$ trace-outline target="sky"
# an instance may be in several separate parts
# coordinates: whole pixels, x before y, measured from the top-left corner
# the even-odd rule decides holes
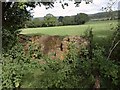
[[[87,4],[86,5],[84,1],[83,0],[79,7],[75,7],[75,6],[74,2],[68,2],[69,4],[69,6],[66,6],[64,10],[61,5],[61,4],[57,2],[57,3],[54,4],[54,8],[50,9],[52,8],[46,10],[45,6],[42,5],[41,7],[37,6],[33,11],[34,18],[35,17],[44,17],[45,15],[49,13],[54,15],[55,16],[67,16],[76,15],[78,13],[95,14],[94,13],[102,12],[101,8],[107,6],[109,0],[93,0],[93,3]],[[118,10],[118,3],[120,0],[117,0],[117,2],[115,5],[114,3],[113,10]]]

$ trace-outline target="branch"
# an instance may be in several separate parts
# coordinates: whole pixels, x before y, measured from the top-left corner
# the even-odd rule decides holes
[[[114,46],[111,50],[108,56],[107,60],[109,60],[110,57],[113,51],[120,42],[120,39]]]
[[[117,32],[112,42],[112,43],[111,47],[109,51],[111,51],[113,46],[114,46],[115,41],[119,33],[120,32]]]

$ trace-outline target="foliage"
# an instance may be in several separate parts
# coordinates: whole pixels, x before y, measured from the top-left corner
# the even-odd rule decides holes
[[[45,27],[56,26],[71,25],[76,25],[83,24],[86,22],[89,20],[87,16],[87,14],[83,14],[83,12],[80,16],[79,18],[76,17],[78,17],[78,15],[72,16],[67,16],[63,17],[61,16],[57,19],[58,18],[54,16],[51,14],[46,14],[48,15],[44,16],[44,20],[40,20],[39,18],[33,18],[33,20],[29,20],[24,23],[23,25],[23,27],[25,23],[25,28],[30,28],[28,27],[32,28],[30,27],[34,28],[39,27]],[[80,20],[83,20],[85,21],[84,22],[84,23],[82,23],[83,21]],[[81,19],[80,18],[80,17],[83,18]],[[79,21],[80,23],[77,22]],[[78,19],[79,19],[78,21],[77,19]]]
[[[47,56],[42,55],[42,53],[38,50],[40,50],[35,44],[31,43],[30,42],[29,50],[26,55],[23,48],[24,47],[20,44],[16,45],[7,53],[3,53],[3,63],[2,80],[2,84],[4,89],[9,88],[22,88],[20,87],[27,88],[34,88],[32,87],[41,88],[93,88],[95,81],[96,72],[99,72],[101,88],[113,88],[118,87],[119,81],[120,81],[118,75],[118,67],[119,69],[118,63],[115,62],[110,60],[106,60],[106,57],[102,54],[104,53],[104,49],[100,47],[97,47],[93,49],[93,56],[91,61],[88,56],[89,53],[87,48],[85,47],[82,48],[79,54],[78,51],[75,47],[74,43],[71,43],[69,47],[69,52],[65,59],[66,60],[60,61],[62,60],[52,60]],[[33,58],[33,55],[35,55],[35,58]]]
[[[102,7],[102,10],[106,12],[107,12],[107,16],[109,20],[114,20],[116,18],[114,12],[113,13],[113,8],[116,3],[118,3],[118,1],[116,0],[109,0],[106,7]]]
[[[42,67],[40,68],[43,73],[42,74],[40,73],[36,76],[30,76],[33,77],[35,81],[31,80],[34,82],[32,83],[31,83],[30,87],[43,88],[68,88],[79,87],[79,78],[77,77],[80,77],[75,74],[78,74],[74,72],[77,72],[73,69],[75,69],[75,64],[76,62],[70,64],[71,60],[71,59],[75,59],[73,61],[78,58],[75,56],[78,54],[73,53],[75,54],[71,56],[70,52],[67,58],[66,56],[66,60],[62,61],[58,60],[52,60],[48,57],[44,57],[43,59],[45,60],[45,64],[39,65]],[[27,81],[28,79],[26,78],[25,80]],[[70,60],[67,59],[69,58]]]
[[[42,27],[44,23],[44,21],[39,19],[40,18],[34,18],[30,20],[24,22],[23,25],[24,27],[22,28],[33,28]]]
[[[62,22],[64,26],[65,25],[78,25],[86,23],[86,22],[90,20],[89,19],[88,15],[84,13],[79,13],[81,14],[78,14],[74,16],[70,16],[60,17],[58,18],[59,22]]]
[[[43,21],[38,18],[34,18],[32,22],[33,22],[34,27],[41,27],[43,25]]]
[[[31,55],[28,55],[26,58],[25,52],[24,52],[22,44],[18,44],[16,45],[10,50],[6,53],[3,53],[3,60],[2,75],[2,85],[3,89],[12,88],[19,88],[21,85],[22,79],[25,74],[26,76],[26,73],[31,72],[35,69],[33,68],[36,68],[38,63],[37,61],[32,60]]]
[[[13,46],[14,46],[14,45],[16,42],[16,37],[15,39],[16,35],[17,32],[16,32],[12,34],[11,31],[4,29],[2,29],[3,33],[2,34],[2,48],[4,52],[5,52]]]
[[[52,3],[52,2],[48,4],[47,2],[45,3],[39,2],[35,3],[37,2],[2,2],[2,34],[3,38],[2,36],[3,41],[2,39],[3,43],[2,41],[3,50],[7,51],[8,49],[12,49],[11,48],[14,44],[15,42],[16,44],[16,37],[19,32],[17,32],[18,29],[23,27],[24,26],[23,23],[28,20],[29,20],[32,15],[31,16],[31,11],[34,7],[35,8],[36,5],[38,5],[42,4],[46,6],[50,6]],[[27,9],[29,6],[29,10]]]
[[[63,22],[63,18],[65,17],[61,16],[58,18],[59,23],[60,22]]]
[[[2,36],[3,41],[2,39],[3,42],[2,43],[3,49],[7,51],[9,49],[14,45],[15,42],[16,44],[16,37],[19,32],[17,32],[17,28],[18,30],[21,26],[22,28],[22,23],[30,18],[30,15],[31,17],[29,10],[28,12],[27,7],[33,8],[35,7],[35,3],[33,2],[27,2],[29,3],[23,2],[2,2],[2,32],[3,30],[2,34],[3,38]]]
[[[78,25],[86,23],[88,20],[89,22],[89,18],[87,14],[81,13],[79,15],[78,13],[75,17],[75,21]]]
[[[58,60],[52,60],[48,57],[43,57],[42,59],[46,62],[43,64],[39,64],[39,67],[35,68],[36,71],[25,75],[27,76],[23,77],[25,81],[22,81],[22,87],[27,88],[31,87],[38,88],[93,88],[95,81],[95,76],[97,71],[98,71],[100,76],[100,80],[101,88],[114,88],[118,87],[119,82],[118,75],[118,68],[119,68],[118,64],[110,60],[106,60],[106,58],[104,55],[103,57],[104,49],[100,47],[95,47],[97,48],[93,49],[93,56],[92,61],[89,59],[88,54],[89,53],[87,49],[88,48],[83,47],[80,54],[78,53],[74,45],[74,43],[72,44],[70,44],[69,49],[70,50],[65,60],[62,61]],[[29,75],[29,79],[28,77]]]
[[[10,49],[14,44],[15,42],[16,44],[16,35],[20,32],[16,32],[16,30],[23,27],[23,23],[31,17],[31,15],[30,11],[34,9],[33,8],[37,7],[35,6],[37,5],[41,6],[41,4],[45,6],[46,8],[46,9],[55,7],[54,6],[54,2],[43,2],[45,1],[41,2],[43,1],[39,2],[30,2],[24,1],[26,2],[2,2],[2,29],[3,37],[2,39],[6,37],[7,35],[7,38],[3,40],[2,47],[3,45],[3,50],[7,51],[6,47],[7,48]],[[60,1],[62,7],[64,8],[64,6],[68,6],[68,3],[64,2],[64,4]],[[75,4],[77,4],[77,6],[82,2],[79,2],[75,1]],[[85,0],[85,1],[88,5],[89,2],[93,2],[91,0],[89,1]],[[12,39],[12,42],[9,42],[9,40],[11,41]],[[29,6],[29,11],[28,9]],[[13,45],[8,45],[11,44]]]
[[[24,22],[24,27],[22,28],[31,28],[35,27],[34,22],[33,24],[32,20],[29,20]]]
[[[47,14],[46,17],[45,15],[43,20],[40,20],[40,18],[33,18],[33,19],[26,22],[25,23],[25,28],[32,28],[43,27],[47,27],[54,26],[58,25],[58,22],[56,17],[51,14]]]
[[[51,26],[56,26],[57,24],[57,18],[51,14],[46,14],[48,15],[44,16],[44,26],[48,26],[46,27]]]
[[[108,58],[110,58],[111,56],[112,59],[117,61],[118,63],[120,56],[119,52],[120,50],[120,25],[117,25],[117,27],[112,27],[111,29],[116,31],[112,34],[114,35],[112,36],[110,41],[112,41],[110,43],[112,44],[109,46],[111,46],[109,50],[109,54]]]
[[[96,20],[109,20],[110,17],[108,16],[108,12],[102,12],[98,13],[89,15],[90,19],[93,20],[91,19]],[[120,10],[116,11],[112,11],[112,13],[114,17],[113,19],[117,20],[119,18],[118,15],[119,17],[118,12],[119,14]]]
[[[72,25],[76,24],[74,18],[74,16],[65,16],[62,21],[63,23],[63,25]]]

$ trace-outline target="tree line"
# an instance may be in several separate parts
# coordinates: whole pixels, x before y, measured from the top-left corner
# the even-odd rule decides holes
[[[118,13],[120,13],[120,10],[115,10],[117,11],[113,11],[111,15],[107,12],[102,12],[94,14],[90,14],[89,16],[91,20],[95,20],[93,19],[100,20],[117,20],[119,17]]]
[[[83,13],[79,13],[79,14],[72,16],[66,16],[62,17],[64,16],[59,16],[58,18],[51,14],[48,14],[42,18],[44,19],[42,20],[39,18],[34,18],[27,21],[23,24],[24,27],[22,28],[30,28],[43,27],[47,27],[58,26],[73,25],[78,25],[85,24],[88,20],[89,22],[89,16],[87,14]]]

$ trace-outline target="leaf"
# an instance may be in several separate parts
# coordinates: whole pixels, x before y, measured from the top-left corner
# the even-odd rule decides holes
[[[15,82],[15,87],[19,87],[19,82]]]

